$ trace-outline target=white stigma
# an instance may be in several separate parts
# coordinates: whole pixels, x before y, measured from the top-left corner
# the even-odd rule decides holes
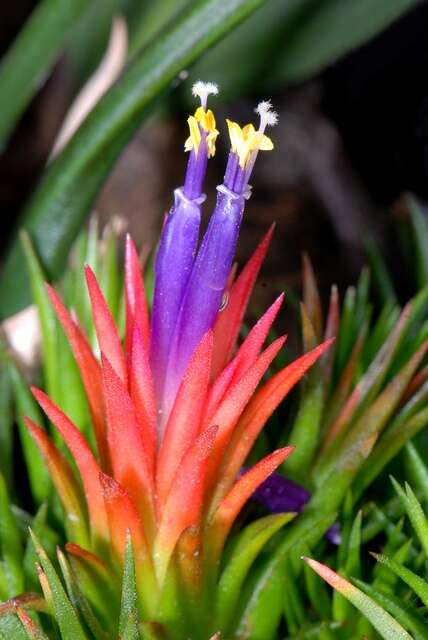
[[[193,96],[200,98],[202,108],[206,111],[207,100],[209,95],[217,95],[219,91],[217,84],[211,82],[207,82],[197,81],[192,88],[192,92]]]
[[[270,100],[266,100],[259,103],[255,110],[255,111],[260,117],[260,121],[259,130],[262,134],[267,126],[273,126],[277,124],[278,120],[278,114],[272,110],[272,105]]]

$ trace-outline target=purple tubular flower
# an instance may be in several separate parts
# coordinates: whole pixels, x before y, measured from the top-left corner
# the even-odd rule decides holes
[[[197,154],[193,149],[190,152],[183,191],[185,196],[190,200],[199,199],[202,193],[203,184],[207,168],[208,154],[208,149],[206,143],[206,135],[204,131],[201,132],[201,140]]]
[[[192,268],[198,244],[201,215],[201,207],[206,197],[202,192],[209,154],[213,156],[217,133],[214,116],[211,111],[206,111],[207,96],[217,92],[217,87],[210,83],[199,83],[194,84],[193,93],[201,98],[201,105],[193,116],[189,116],[190,135],[184,147],[190,152],[184,186],[175,190],[174,196],[175,200],[163,227],[155,264],[155,285],[152,315],[152,323],[150,357],[158,403],[161,404],[172,337],[186,287]]]
[[[273,513],[296,512],[300,512],[309,499],[311,495],[309,491],[278,473],[273,473],[261,484],[252,497],[269,511]]]
[[[264,134],[265,126],[276,123],[276,115],[271,110],[270,102],[259,104],[260,127],[257,132],[252,125],[242,128],[236,123],[228,121],[231,147],[223,184],[217,187],[218,191],[216,205],[192,268],[186,288],[170,345],[164,392],[161,404],[162,411],[166,420],[178,389],[183,374],[192,354],[206,332],[213,327],[219,311],[234,257],[246,200],[250,195],[250,188],[248,182],[258,151],[272,148],[272,142]],[[209,133],[205,139],[209,142]]]
[[[272,513],[286,513],[288,512],[299,513],[310,499],[311,495],[309,491],[279,473],[274,472],[262,483],[254,493],[252,498]],[[326,533],[326,537],[332,544],[339,545],[341,541],[340,527],[339,523],[334,523]]]
[[[219,311],[223,295],[234,257],[245,204],[245,198],[228,190],[223,185],[218,188],[217,205],[211,218],[193,266],[177,321],[170,353],[165,395],[165,407],[168,408],[172,402],[186,366],[194,350],[204,335],[213,325]]]
[[[167,364],[170,345],[174,327],[180,308],[183,294],[191,271],[198,243],[201,214],[201,205],[205,197],[201,196],[195,200],[189,200],[184,194],[182,189],[176,189],[175,194],[175,202],[166,219],[162,233],[155,264],[155,286],[152,312],[151,337],[151,361],[157,395],[160,397]]]

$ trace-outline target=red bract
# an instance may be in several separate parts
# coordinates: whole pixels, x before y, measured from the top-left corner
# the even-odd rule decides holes
[[[106,549],[110,549],[121,566],[127,531],[131,532],[139,572],[144,576],[143,583],[160,594],[178,541],[185,531],[198,531],[198,543],[211,555],[205,562],[215,570],[227,535],[237,515],[250,495],[291,452],[292,446],[278,450],[237,480],[237,476],[258,434],[275,408],[328,346],[326,342],[278,373],[258,390],[259,383],[286,339],[281,337],[261,352],[263,344],[282,303],[282,296],[269,308],[236,351],[236,342],[245,308],[270,238],[270,231],[231,288],[228,306],[220,312],[213,331],[206,334],[190,359],[161,438],[151,369],[149,363],[149,324],[143,280],[137,265],[137,254],[131,239],[127,239],[125,277],[127,320],[124,348],[96,278],[88,267],[86,273],[101,358],[101,363],[94,357],[84,334],[52,288],[48,289],[54,308],[67,335],[84,383],[96,435],[97,452],[93,453],[77,426],[40,390],[33,389],[34,396],[65,442],[79,472],[84,496],[72,469],[46,434],[28,418],[27,424],[50,468],[55,485],[71,523],[72,542],[97,554],[106,562]]]

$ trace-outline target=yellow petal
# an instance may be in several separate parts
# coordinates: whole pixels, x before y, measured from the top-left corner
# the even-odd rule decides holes
[[[193,148],[197,154],[199,145],[201,140],[201,136],[197,119],[193,116],[189,116],[187,121],[189,126],[190,135],[187,139],[185,143],[185,151],[189,151]]]

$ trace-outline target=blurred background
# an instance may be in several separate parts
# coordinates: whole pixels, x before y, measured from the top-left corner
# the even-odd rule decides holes
[[[154,247],[164,212],[170,207],[172,189],[182,183],[186,158],[183,152],[187,115],[195,108],[189,89],[198,78],[218,82],[222,93],[213,103],[221,134],[218,151],[210,167],[208,192],[212,195],[223,173],[228,143],[224,122],[226,116],[243,123],[254,118],[253,108],[260,99],[271,98],[280,115],[279,125],[271,132],[277,150],[260,158],[253,180],[254,194],[248,206],[238,257],[243,262],[272,220],[276,223],[276,232],[258,292],[261,305],[272,298],[272,292],[286,288],[298,293],[301,279],[301,255],[304,250],[311,256],[322,292],[326,294],[332,281],[342,287],[355,280],[367,258],[367,242],[375,243],[389,268],[399,295],[405,297],[412,293],[412,275],[405,268],[406,246],[403,241],[408,208],[403,195],[410,191],[418,197],[422,206],[427,193],[428,151],[428,2],[424,0],[267,0],[205,53],[200,54],[156,95],[147,118],[144,114],[102,184],[90,198],[91,207],[104,223],[114,216],[122,217],[138,243]],[[7,128],[0,163],[0,200],[3,213],[1,240],[2,264],[14,249],[17,227],[34,217],[31,202],[52,160],[51,154],[71,105],[78,97],[77,122],[127,66],[200,3],[193,1],[93,0],[81,9],[42,71],[26,103],[15,109],[14,126]],[[1,54],[5,54],[0,80],[7,77],[12,44],[47,1],[20,0],[3,6],[0,27]],[[3,304],[2,315],[9,315],[25,304],[24,297]],[[11,99],[7,84],[0,83],[0,114],[8,112],[1,104]],[[24,83],[31,48],[21,69]],[[61,224],[60,209],[49,227]],[[82,214],[69,237],[85,222]],[[53,276],[64,267],[53,265]]]

